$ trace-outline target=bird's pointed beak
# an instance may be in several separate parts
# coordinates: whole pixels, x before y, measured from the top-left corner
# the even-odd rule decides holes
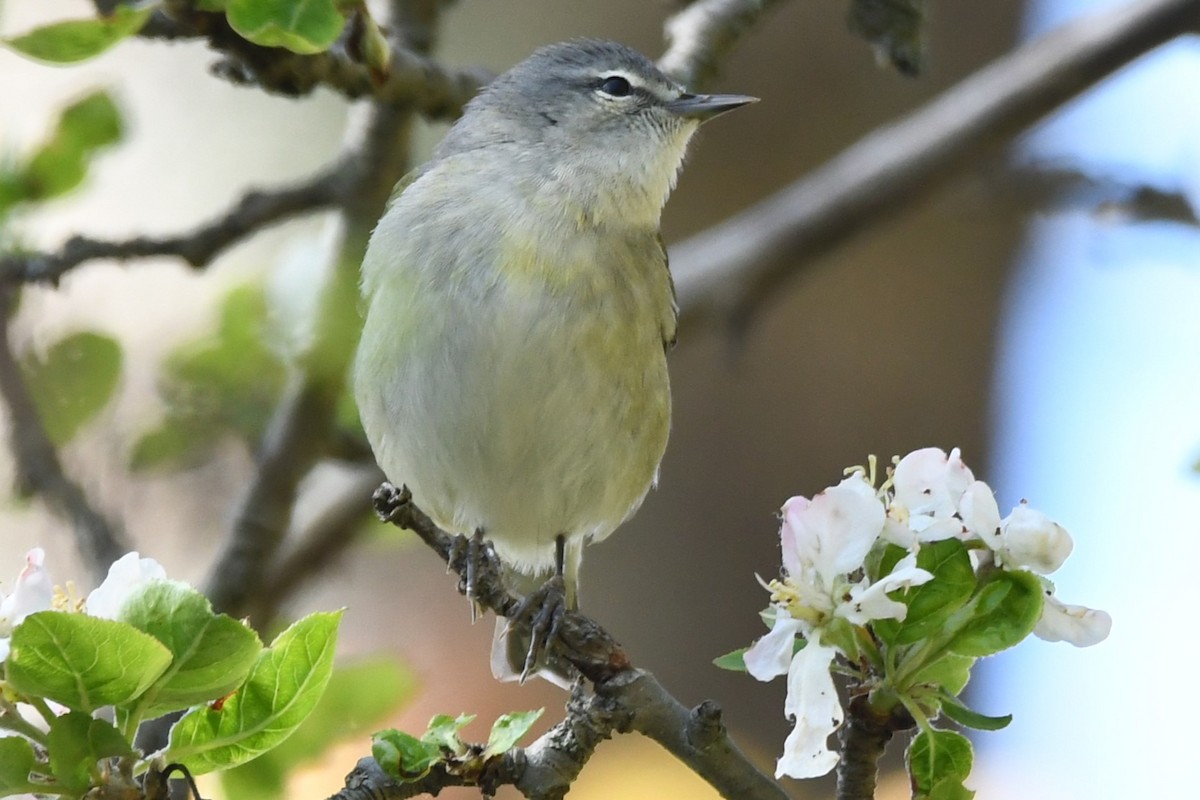
[[[712,94],[714,95],[684,93],[674,100],[666,104],[667,109],[681,118],[696,120],[702,122],[729,111],[751,103],[759,102],[759,98],[751,96],[734,94]]]

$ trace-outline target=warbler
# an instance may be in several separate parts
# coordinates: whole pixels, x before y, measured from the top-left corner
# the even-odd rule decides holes
[[[675,183],[689,140],[701,122],[757,99],[745,95],[692,95],[637,51],[610,41],[576,40],[544,47],[481,89],[425,164],[401,181],[370,239],[362,267],[365,319],[355,367],[355,394],[366,435],[388,480],[408,485],[416,504],[447,532],[485,536],[508,566],[529,576],[554,570],[565,586],[566,605],[574,608],[583,545],[604,539],[637,509],[656,480],[668,437],[671,407],[666,355],[675,340],[677,309],[660,230],[660,213]],[[492,667],[499,677],[513,677],[522,667],[498,645]]]

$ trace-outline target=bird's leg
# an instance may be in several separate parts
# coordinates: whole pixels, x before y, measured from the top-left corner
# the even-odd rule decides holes
[[[520,679],[522,684],[542,661],[550,644],[557,636],[561,622],[567,608],[566,588],[564,574],[565,552],[565,535],[560,534],[556,538],[555,574],[536,590],[527,595],[518,607],[510,622],[527,624],[530,632],[529,645],[525,657]]]
[[[481,612],[478,601],[480,576],[491,568],[494,572],[496,565],[492,563],[496,557],[489,544],[485,541],[483,528],[479,527],[470,538],[460,535],[454,537],[447,562],[447,570],[453,569],[464,576],[459,588],[470,602],[472,624],[476,621]]]

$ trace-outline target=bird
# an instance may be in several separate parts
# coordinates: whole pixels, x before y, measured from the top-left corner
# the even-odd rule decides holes
[[[666,356],[676,339],[677,305],[660,228],[661,213],[680,171],[690,139],[700,123],[758,99],[741,94],[692,94],[635,49],[607,40],[577,39],[543,47],[480,89],[425,163],[400,181],[370,238],[360,273],[365,315],[354,367],[354,392],[364,432],[387,479],[407,486],[416,504],[447,532],[486,538],[512,574],[533,578],[550,573],[568,608],[577,608],[579,568],[585,544],[603,540],[637,510],[656,480],[669,436],[671,401]],[[525,678],[536,655],[503,644],[506,627],[499,625],[491,666],[498,679]]]

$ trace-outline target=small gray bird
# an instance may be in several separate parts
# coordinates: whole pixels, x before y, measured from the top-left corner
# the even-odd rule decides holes
[[[683,160],[687,144],[700,122],[755,100],[743,95],[691,95],[637,51],[610,41],[578,40],[544,47],[482,89],[444,139],[429,162],[402,180],[371,238],[362,269],[367,312],[355,369],[355,393],[367,437],[388,479],[408,485],[417,504],[448,532],[484,535],[511,567],[530,576],[553,569],[565,586],[566,604],[574,608],[582,546],[605,538],[638,508],[656,478],[668,435],[671,404],[665,354],[675,340],[677,307],[659,229],[661,213]],[[499,643],[492,664],[499,677],[510,677],[525,670]]]

